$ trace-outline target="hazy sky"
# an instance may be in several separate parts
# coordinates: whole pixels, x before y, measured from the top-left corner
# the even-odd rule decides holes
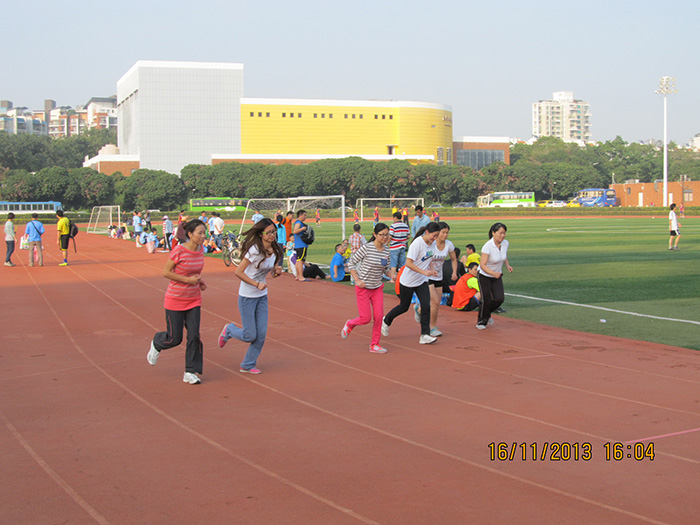
[[[528,139],[531,135],[531,103],[551,97],[554,91],[566,90],[591,104],[593,140],[609,140],[620,134],[627,142],[663,137],[663,100],[655,94],[660,76],[676,76],[679,94],[669,97],[669,139],[683,144],[700,130],[700,1],[537,1],[357,0],[345,3],[334,0],[265,1],[261,0],[200,0],[193,2],[150,0],[106,2],[99,0],[11,0],[4,2],[3,59],[0,74],[0,99],[12,100],[14,105],[40,109],[45,98],[70,107],[86,103],[91,97],[116,95],[116,81],[138,60],[237,62],[245,65],[245,97],[414,100],[452,105],[455,138],[467,135],[507,136]]]

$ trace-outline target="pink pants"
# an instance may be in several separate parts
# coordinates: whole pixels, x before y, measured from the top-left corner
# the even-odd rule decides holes
[[[371,344],[379,344],[381,335],[381,328],[383,316],[383,283],[379,288],[373,289],[368,289],[355,287],[359,317],[348,321],[347,324],[352,330],[357,326],[365,325],[374,320],[372,331]]]

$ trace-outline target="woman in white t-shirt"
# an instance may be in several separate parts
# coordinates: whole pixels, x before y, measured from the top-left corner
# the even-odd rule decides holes
[[[511,274],[513,269],[508,262],[507,254],[509,243],[505,240],[507,228],[503,223],[497,222],[490,227],[489,234],[489,240],[482,248],[481,261],[478,276],[479,285],[482,297],[476,329],[485,329],[488,324],[493,324],[492,313],[500,307],[504,300],[504,291],[502,279],[502,269],[503,263]]]
[[[419,344],[429,344],[435,342],[437,338],[430,335],[430,294],[428,280],[437,277],[437,271],[431,268],[432,259],[435,253],[435,243],[440,231],[439,223],[431,222],[419,229],[406,255],[406,265],[399,279],[400,303],[389,312],[383,319],[381,331],[383,336],[388,336],[388,330],[395,318],[409,310],[414,292],[419,299],[421,311],[420,315],[421,333]]]
[[[676,212],[675,213],[676,204],[672,203],[670,206],[669,219],[670,239],[669,237],[669,250],[678,250],[678,244],[680,237],[680,228],[681,224],[678,222]],[[675,239],[675,245],[674,242],[674,237]]]
[[[282,273],[283,250],[277,242],[277,228],[270,218],[263,218],[254,224],[252,228],[243,234],[244,238],[242,246],[241,262],[236,271],[236,276],[242,281],[239,288],[239,310],[242,322],[242,329],[233,323],[225,325],[219,337],[219,346],[223,347],[230,338],[251,343],[240,367],[240,372],[255,374],[262,373],[256,366],[265,341],[268,323],[268,305],[266,275],[271,272],[274,278]]]

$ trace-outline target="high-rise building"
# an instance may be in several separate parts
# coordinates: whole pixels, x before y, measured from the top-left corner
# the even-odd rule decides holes
[[[574,99],[574,94],[570,91],[553,92],[553,100],[542,100],[532,105],[532,132],[534,139],[546,136],[554,136],[568,142],[576,142],[587,143],[592,141],[590,103]]]
[[[240,100],[243,95],[243,65],[235,63],[139,61],[117,81],[118,144],[122,155],[138,155],[140,168],[164,170],[177,175],[186,164],[210,164],[212,154],[241,154],[240,123]]]

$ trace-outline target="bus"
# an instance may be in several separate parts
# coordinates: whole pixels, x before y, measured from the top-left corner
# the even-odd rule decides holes
[[[43,214],[50,214],[55,215],[57,210],[62,210],[62,203],[55,201],[31,202],[20,202],[0,201],[0,213],[4,214],[11,212],[17,215],[31,215],[32,213]]]
[[[248,199],[228,198],[201,198],[197,199],[191,199],[190,202],[189,210],[193,212],[210,211],[244,211],[248,203]]]
[[[535,207],[535,196],[534,192],[496,192],[477,197],[477,207]]]
[[[618,203],[615,189],[591,188],[587,188],[577,192],[574,198],[582,207],[606,207],[617,206]]]

